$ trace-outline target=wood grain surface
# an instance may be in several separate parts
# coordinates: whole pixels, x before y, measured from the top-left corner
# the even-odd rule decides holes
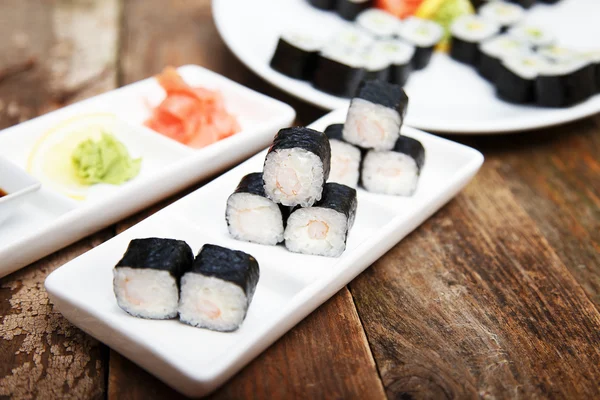
[[[585,399],[600,398],[600,176],[600,115],[577,122],[524,134],[483,137],[451,137],[481,150],[487,158],[482,170],[465,191],[241,371],[211,397],[222,399],[261,398],[368,399],[438,399],[442,398],[527,399],[532,398]],[[307,124],[325,113],[271,87],[244,67],[222,43],[212,20],[209,0],[7,0],[0,2],[0,128],[9,126],[69,103],[156,74],[167,65],[199,64],[291,105],[298,113],[297,124]],[[199,184],[168,200],[54,254],[0,280],[0,398],[157,399],[182,397],[142,369],[69,324],[49,303],[42,281],[51,271],[204,184]]]

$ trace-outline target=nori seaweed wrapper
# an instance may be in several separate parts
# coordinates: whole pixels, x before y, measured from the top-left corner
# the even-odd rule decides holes
[[[590,97],[595,94],[596,90],[594,83],[595,78],[595,69],[593,64],[588,64],[573,72],[563,75],[539,75],[535,83],[535,96],[536,104],[546,107],[565,107],[573,105],[586,100]]]
[[[323,55],[319,55],[317,59],[315,70],[312,79],[312,83],[314,87],[324,92],[341,97],[351,98],[354,93],[367,72],[363,68],[351,66]]]
[[[343,18],[351,21],[355,19],[358,14],[367,9],[372,7],[374,2],[373,0],[357,0],[353,1],[347,0],[337,0],[337,4],[336,9],[339,15]]]
[[[210,244],[205,244],[197,255],[189,272],[217,278],[232,283],[241,287],[250,303],[255,291],[259,278],[260,272],[257,260],[252,256],[244,252]]]
[[[530,8],[535,4],[537,0],[506,0],[509,2],[515,3],[522,6],[522,7],[526,9]],[[546,2],[555,2],[559,0],[551,0],[547,1],[543,0]]]
[[[114,268],[127,267],[145,269],[165,270],[178,280],[192,265],[194,258],[193,253],[189,245],[184,241],[172,239],[154,238],[146,238],[142,239],[135,239],[131,241],[125,253],[122,258]]]
[[[331,10],[335,9],[337,1],[335,0],[308,0],[311,5],[317,8],[325,10]]]
[[[324,182],[328,179],[330,171],[331,154],[331,150],[328,138],[324,133],[305,127],[292,127],[282,129],[277,133],[270,148],[269,149],[267,155],[274,151],[284,149],[290,149],[299,148],[311,152],[319,157],[323,165],[324,178]]]
[[[413,71],[412,59],[411,61],[405,64],[392,64],[390,67],[390,71],[389,82],[400,86],[404,86],[408,80],[410,75]]]
[[[342,132],[343,130],[344,124],[332,124],[327,127],[324,131],[325,134],[330,140],[333,139],[341,141],[344,141]]]
[[[392,151],[402,153],[407,155],[414,159],[416,164],[418,168],[418,172],[420,173],[425,161],[425,150],[421,142],[413,138],[406,136],[401,136],[396,142]]]
[[[287,76],[298,79],[310,80],[315,70],[318,57],[318,51],[307,51],[290,43],[283,38],[280,38],[270,63],[270,66],[275,70]]]
[[[362,99],[397,111],[401,118],[401,124],[403,122],[408,103],[408,97],[400,85],[374,80],[369,81],[363,81],[357,90],[354,97]]]
[[[476,66],[478,63],[480,55],[479,42],[471,42],[463,40],[457,37],[453,36],[451,41],[450,54],[451,58],[463,63]]]
[[[501,67],[498,71],[495,80],[496,92],[498,97],[508,102],[519,104],[533,102],[535,99],[535,79],[527,79],[520,76],[502,64]]]
[[[479,54],[479,58],[477,64],[477,70],[482,77],[493,83],[497,81],[501,70],[506,67],[503,67],[501,59],[496,57],[491,56],[480,50]]]
[[[425,47],[415,46],[415,52],[411,60],[411,64],[414,70],[420,70],[425,68],[429,63],[431,59],[435,46]]]
[[[244,176],[240,181],[238,185],[234,191],[232,195],[239,193],[246,193],[256,195],[270,200],[266,194],[264,188],[263,173],[251,173]],[[289,208],[280,204],[277,204],[282,214],[283,222],[284,228],[290,211]]]
[[[347,217],[349,228],[352,226],[356,214],[357,204],[357,193],[355,189],[342,184],[331,182],[325,185],[324,188],[321,200],[315,203],[312,207],[329,208],[343,214]]]

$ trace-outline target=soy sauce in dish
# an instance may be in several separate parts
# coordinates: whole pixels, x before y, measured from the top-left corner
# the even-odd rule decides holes
[[[0,188],[0,198],[7,195],[8,193],[4,191],[4,190]]]

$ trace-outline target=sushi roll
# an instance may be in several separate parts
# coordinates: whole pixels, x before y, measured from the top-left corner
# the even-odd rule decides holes
[[[504,34],[489,39],[480,44],[479,49],[480,55],[477,67],[479,74],[493,83],[496,81],[499,70],[503,68],[502,63],[504,59],[514,57],[521,55],[526,55],[531,53],[529,46],[522,41],[509,35]]]
[[[415,46],[415,51],[412,60],[412,65],[414,70],[419,70],[424,68],[429,64],[434,48],[442,39],[444,31],[441,25],[433,21],[423,19],[415,17],[410,17],[404,21],[400,31],[400,35],[402,39]]]
[[[387,150],[393,148],[396,141],[400,135],[400,129],[402,125],[408,103],[408,98],[401,86],[381,81],[364,81],[358,89],[351,101],[343,131],[344,140],[352,144],[365,148],[373,148],[379,150]]]
[[[531,8],[536,2],[538,0],[508,0],[511,2],[520,5],[522,8],[527,9]],[[552,1],[557,1],[555,0],[549,0]],[[499,1],[497,0],[492,0],[495,1]]]
[[[348,25],[339,30],[336,31],[330,39],[330,43],[323,50],[328,53],[351,53],[360,54],[366,50],[375,43],[375,37],[367,31],[358,28],[352,25]]]
[[[555,43],[556,40],[554,35],[549,31],[535,25],[527,24],[519,24],[507,30],[509,34],[523,41],[535,49],[540,47],[549,46]]]
[[[498,70],[495,82],[496,92],[498,97],[508,102],[520,104],[533,102],[536,98],[535,93],[535,82],[542,68],[547,62],[539,56],[534,54],[529,54],[506,58],[502,64],[502,68]]]
[[[600,49],[595,51],[590,51],[582,53],[581,57],[592,65],[593,70],[594,69],[596,93],[600,93]]]
[[[190,268],[194,259],[192,250],[184,241],[158,238],[133,239],[122,258],[113,269],[113,288],[119,307],[133,316],[151,319],[167,319],[176,317],[179,297],[179,284],[182,274]]]
[[[536,81],[535,87],[536,99],[537,104],[544,107],[568,107],[586,100],[590,97],[595,94],[596,88],[594,84],[595,78],[595,66],[586,60],[580,59],[576,59],[560,63],[546,63],[543,67]]]
[[[324,188],[322,199],[310,207],[295,209],[289,217],[285,233],[285,246],[292,252],[333,257],[338,257],[344,252],[348,233],[354,222],[357,205],[357,197],[356,190],[347,186],[336,183],[327,183]]]
[[[499,26],[495,23],[473,15],[465,15],[455,19],[450,28],[452,39],[451,43],[450,56],[457,61],[467,64],[477,66],[480,55],[479,48],[480,43],[496,35],[500,30]]]
[[[391,67],[391,62],[385,53],[381,51],[381,48],[373,46],[367,50],[363,56],[363,60],[365,72],[364,80],[371,80],[375,79],[383,81],[387,81],[390,79]]]
[[[180,321],[193,326],[217,331],[228,332],[237,330],[244,320],[253,297],[259,278],[259,265],[255,258],[246,253],[210,244],[205,244],[193,262],[192,268],[181,277],[181,291],[178,309]]]
[[[263,170],[264,189],[267,196],[276,203],[288,206],[300,205],[304,207],[309,206],[321,199],[323,186],[329,176],[331,152],[329,141],[324,133],[303,127],[294,127],[280,130],[275,137],[273,142],[267,153]]]
[[[336,10],[339,15],[344,19],[352,21],[362,12],[372,7],[374,2],[373,0],[337,0]]]
[[[478,12],[480,16],[494,22],[500,26],[502,32],[504,32],[510,27],[522,21],[525,15],[525,11],[523,7],[518,4],[500,0],[488,2],[480,8]]]
[[[327,10],[331,10],[335,9],[336,5],[336,0],[309,0],[309,3],[313,6],[320,9]]]
[[[339,183],[354,188],[358,185],[361,157],[361,151],[356,147],[348,143],[343,140],[343,124],[334,124],[327,127],[324,132],[329,139],[331,150],[331,164],[328,182],[332,182]]]
[[[375,37],[384,39],[387,38],[392,38],[401,26],[401,21],[393,15],[383,10],[373,8],[361,12],[356,19],[357,25],[367,31]]]
[[[415,53],[415,47],[400,40],[394,39],[384,40],[379,41],[373,45],[373,52],[383,55],[390,62],[388,81],[401,86],[405,85],[412,71],[412,66],[411,61]]]
[[[580,53],[572,49],[563,46],[555,45],[546,46],[537,48],[536,52],[541,56],[549,61],[553,63],[562,63],[570,61],[580,57]]]
[[[401,136],[397,141],[393,149],[389,151],[382,151],[372,150],[368,151],[364,158],[363,162],[361,178],[362,184],[366,190],[375,193],[404,196],[412,196],[417,188],[419,177],[425,161],[425,150],[422,144],[418,140],[405,136]]]
[[[316,65],[319,52],[321,48],[322,42],[311,36],[294,33],[289,33],[281,36],[271,60],[270,65],[273,69],[287,76],[297,79],[309,80],[313,75]]]
[[[263,173],[251,173],[242,178],[234,192],[227,200],[226,217],[229,232],[234,239],[269,245],[275,245],[283,240],[284,220],[287,215],[286,208],[278,205],[268,198],[264,192]]]

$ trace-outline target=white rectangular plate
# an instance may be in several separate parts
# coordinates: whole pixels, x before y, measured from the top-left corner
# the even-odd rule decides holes
[[[259,154],[198,190],[55,271],[46,280],[46,288],[53,303],[71,322],[132,360],[176,389],[189,396],[205,395],[218,387],[271,344],[350,281],[458,193],[477,172],[483,161],[483,156],[474,149],[410,128],[403,128],[403,133],[421,141],[426,149],[426,160],[417,191],[413,197],[398,197],[372,194],[359,189],[356,222],[348,237],[347,249],[339,259],[290,253],[284,246],[266,246],[233,240],[228,234],[224,217],[226,200],[244,175],[261,170],[266,152]],[[118,307],[112,289],[112,269],[123,254],[131,239],[154,236],[186,240],[196,253],[204,243],[211,243],[244,251],[254,256],[260,264],[260,280],[246,319],[241,328],[234,333],[220,333],[191,327],[177,321],[154,321],[131,317]],[[311,127],[322,130],[329,124],[344,122],[345,110],[338,110],[315,122]]]
[[[142,168],[139,176],[122,186],[98,185],[90,190],[86,200],[77,202],[45,185],[10,218],[0,225],[0,278],[50,253],[152,204],[257,152],[268,144],[278,129],[291,125],[296,113],[288,105],[251,90],[222,76],[198,66],[188,65],[177,69],[189,85],[219,90],[222,94],[228,111],[235,115],[243,129],[236,134],[202,149],[192,149],[142,126],[150,112],[148,105],[156,106],[165,97],[164,92],[153,77],[103,94],[7,129],[0,132],[0,154],[22,168],[27,169],[29,156],[39,138],[49,130],[62,122],[82,115],[108,113],[117,116],[120,126],[128,128],[115,133],[133,155],[143,157]]]

